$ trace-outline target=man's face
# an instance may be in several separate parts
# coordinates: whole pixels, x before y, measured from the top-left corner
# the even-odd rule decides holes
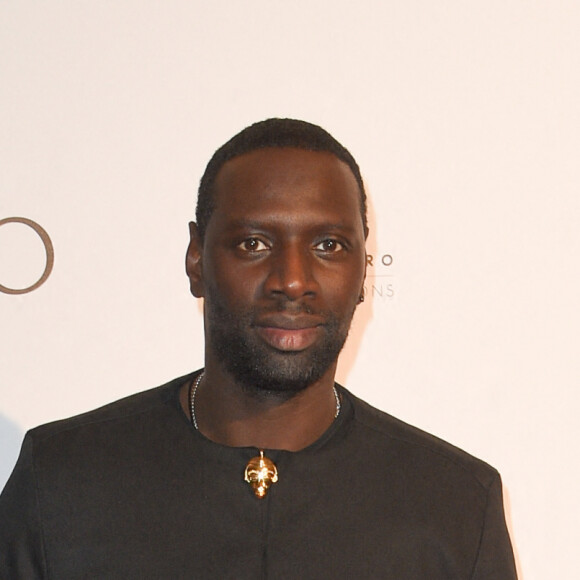
[[[203,246],[192,242],[188,256],[188,270],[194,295],[205,297],[206,356],[217,361],[240,383],[250,389],[291,394],[305,388],[336,368],[336,360],[347,336],[353,314],[362,290],[365,271],[365,243],[360,208],[360,195],[357,183],[348,166],[330,153],[287,148],[269,148],[248,153],[228,161],[219,172],[215,184],[215,209],[209,221]]]

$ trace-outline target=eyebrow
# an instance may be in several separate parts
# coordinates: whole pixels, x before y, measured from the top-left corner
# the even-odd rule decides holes
[[[260,230],[269,227],[270,224],[276,222],[270,222],[263,220],[241,219],[234,219],[228,223],[228,227],[240,229],[253,229]],[[316,222],[311,225],[314,228],[344,231],[347,232],[354,231],[355,228],[346,224],[338,222]]]

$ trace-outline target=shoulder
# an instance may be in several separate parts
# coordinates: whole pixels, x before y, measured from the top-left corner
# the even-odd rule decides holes
[[[177,378],[163,385],[131,395],[91,411],[79,415],[45,424],[30,430],[26,437],[36,443],[48,441],[63,435],[71,435],[76,432],[110,427],[113,431],[115,426],[136,420],[142,415],[155,412],[164,407],[171,406],[176,400],[176,393],[180,386],[193,375],[190,374]]]
[[[486,493],[499,475],[493,467],[459,448],[431,434],[426,432],[374,407],[345,390],[353,406],[353,418],[354,428],[363,432],[366,439],[372,440],[377,449],[388,449],[390,456],[394,453],[402,464],[406,463],[411,469],[418,469],[430,477],[442,476],[447,477],[451,476],[479,487],[482,492]]]

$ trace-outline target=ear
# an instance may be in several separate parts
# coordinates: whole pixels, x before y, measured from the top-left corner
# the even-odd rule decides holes
[[[202,258],[202,245],[197,226],[194,222],[189,222],[190,239],[186,255],[186,272],[190,282],[190,289],[192,294],[196,297],[204,297]]]
[[[359,295],[359,299],[357,305],[363,302],[364,302],[365,297],[366,293],[365,290],[365,286],[367,271],[368,261],[368,257],[366,253],[366,247],[365,249],[365,255],[364,270],[363,279]]]

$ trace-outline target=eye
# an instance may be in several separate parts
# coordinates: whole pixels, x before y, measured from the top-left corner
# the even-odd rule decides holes
[[[340,241],[330,238],[324,240],[320,242],[315,246],[315,250],[320,251],[326,253],[336,253],[341,251],[345,249],[345,246]]]
[[[268,246],[264,242],[257,238],[248,238],[241,242],[237,247],[243,251],[252,253],[256,252],[260,252],[268,250]]]

